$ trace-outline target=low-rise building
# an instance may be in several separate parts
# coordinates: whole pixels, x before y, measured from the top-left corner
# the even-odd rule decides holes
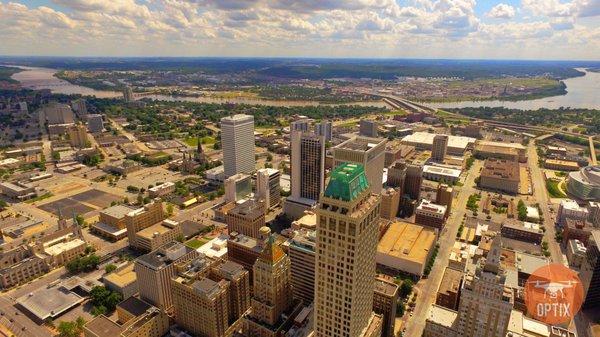
[[[463,275],[463,271],[455,269],[446,266],[442,280],[437,291],[436,300],[435,304],[452,310],[458,310],[458,306]]]
[[[562,237],[563,235],[563,244],[566,246],[569,240],[572,240],[576,239],[583,243],[586,247],[588,245],[589,239],[592,231],[592,227],[584,220],[579,220],[567,218],[565,222],[563,228]]]
[[[589,213],[587,209],[579,205],[576,201],[570,199],[562,200],[557,211],[557,216],[556,221],[560,226],[564,226],[567,219],[578,220],[586,221],[589,216]]]
[[[494,158],[502,160],[522,162],[523,163],[527,162],[527,158],[526,147],[519,143],[510,143],[490,141],[485,141],[479,140],[475,146],[474,151],[474,155],[479,158],[482,159]]]
[[[544,233],[539,224],[532,223],[528,222],[523,222],[516,220],[507,220],[502,224],[501,233],[502,236],[508,238],[528,242],[532,242],[537,244],[541,244],[543,239]]]
[[[453,184],[459,181],[462,171],[459,169],[436,165],[423,165],[423,178],[429,180],[448,183]]]
[[[157,185],[148,189],[149,196],[152,198],[162,197],[170,194],[175,192],[175,183],[171,182],[165,182],[165,183]]]
[[[127,231],[125,219],[126,215],[134,210],[133,208],[123,205],[114,205],[99,212],[99,221],[90,227],[91,231],[101,236],[113,241],[119,240],[127,236]]]
[[[133,263],[127,263],[119,267],[109,274],[103,277],[103,281],[107,288],[113,291],[115,291],[121,294],[123,299],[127,299],[132,296],[138,293],[138,289],[137,278],[136,274],[134,270],[135,264]]]
[[[562,160],[554,159],[546,159],[544,162],[544,167],[548,169],[554,170],[565,171],[575,171],[579,170],[579,165],[577,162],[573,161]]]
[[[22,182],[2,182],[0,185],[0,192],[10,198],[21,201],[37,197],[38,195],[37,191],[34,185],[28,183]]]
[[[52,258],[52,264],[55,266],[62,266],[69,262],[77,257],[84,255],[87,246],[86,242],[79,237],[72,233],[68,233],[43,243],[42,242],[43,252]]]
[[[442,205],[435,204],[428,200],[423,199],[417,207],[415,211],[415,222],[418,224],[431,227],[440,230],[444,227],[447,211],[447,207]]]
[[[520,175],[520,170],[518,162],[498,159],[487,159],[481,172],[479,186],[483,188],[514,194],[519,193]]]
[[[376,261],[379,266],[385,269],[395,272],[403,272],[418,277],[422,276],[427,262],[435,245],[437,234],[436,230],[431,228],[405,222],[396,222],[391,224],[387,231],[380,240],[377,249]]]

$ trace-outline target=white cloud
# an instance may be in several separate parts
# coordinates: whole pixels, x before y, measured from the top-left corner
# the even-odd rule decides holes
[[[515,17],[516,12],[514,7],[510,5],[502,3],[500,3],[492,8],[486,15],[487,16],[492,18],[503,19],[511,19]]]
[[[599,14],[599,0],[523,0],[519,15],[531,17],[521,22],[510,21],[517,15],[517,8],[499,2],[486,14],[476,14],[476,0],[407,0],[401,5],[395,0],[104,0],[52,0],[57,6],[27,7],[24,0],[0,1],[0,54],[75,55],[103,54],[114,55],[172,55],[201,56],[205,55],[304,56],[469,57],[497,57],[512,52],[520,56],[525,43],[529,49],[549,50],[542,57],[559,56],[563,58],[596,58],[600,53],[600,28],[578,22],[582,17],[593,17]],[[505,19],[501,21],[480,21],[483,16]],[[587,48],[580,48],[584,40]]]

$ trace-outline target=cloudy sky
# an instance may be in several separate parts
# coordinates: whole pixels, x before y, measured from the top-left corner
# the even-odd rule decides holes
[[[290,56],[315,57],[452,58],[541,59],[600,59],[600,0],[218,0],[12,0],[0,0],[0,55],[121,56]]]

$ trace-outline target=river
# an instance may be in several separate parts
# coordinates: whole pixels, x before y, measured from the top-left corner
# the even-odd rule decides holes
[[[561,107],[600,109],[600,73],[587,71],[584,69],[578,68],[576,69],[586,73],[585,76],[570,78],[563,81],[566,85],[567,94],[531,100],[515,101],[503,101],[499,100],[485,101],[469,101],[442,103],[425,103],[425,105],[438,108],[451,108],[474,107],[484,106],[489,107],[504,107],[513,109],[530,110],[535,110],[542,108],[557,109]]]
[[[441,103],[424,103],[428,106],[440,108],[453,108],[486,106],[491,107],[503,107],[526,110],[536,110],[540,108],[558,108],[563,107],[600,109],[600,73],[587,71],[583,69],[577,69],[587,74],[583,76],[564,80],[567,87],[567,94],[539,99],[518,101],[502,101],[498,100],[488,101],[468,101]],[[15,74],[11,77],[20,82],[24,87],[32,89],[50,89],[53,93],[66,94],[77,94],[102,98],[122,97],[121,92],[113,91],[97,90],[67,82],[54,76],[56,69],[18,66],[13,66],[25,70]],[[149,95],[144,97],[157,100],[172,101],[181,101],[215,103],[238,103],[258,105],[287,106],[314,106],[327,104],[314,101],[297,101],[269,100],[243,97],[233,98],[197,97],[185,97],[165,95]],[[347,103],[365,106],[387,107],[385,103],[381,101],[374,102],[363,102]]]
[[[6,66],[17,67],[24,70],[11,76],[13,79],[19,81],[25,88],[34,89],[50,89],[52,93],[63,94],[78,94],[86,96],[94,96],[100,98],[109,98],[122,97],[122,93],[115,91],[98,90],[70,83],[54,76],[57,71],[56,69],[32,67],[8,65]],[[281,106],[304,106],[335,105],[314,101],[297,101],[269,100],[263,99],[242,97],[230,98],[221,98],[201,96],[202,97],[189,97],[165,95],[145,95],[143,98],[166,101],[181,101],[192,102],[215,103],[232,103],[258,105]],[[342,105],[356,105],[365,106],[388,107],[383,101],[374,101],[370,102],[359,102],[345,103]]]

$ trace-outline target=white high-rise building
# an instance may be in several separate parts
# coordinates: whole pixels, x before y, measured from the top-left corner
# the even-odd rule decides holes
[[[256,195],[257,197],[265,200],[265,209],[267,210],[279,204],[280,202],[280,180],[281,174],[279,170],[271,168],[266,168],[257,170]]]
[[[320,136],[324,137],[325,141],[331,141],[332,139],[332,122],[330,121],[325,121],[325,120],[318,124],[315,124],[315,133]]]
[[[252,183],[251,176],[244,174],[240,173],[232,176],[228,178],[224,181],[225,197],[225,202],[236,202],[247,198],[251,196],[252,192]]]
[[[373,313],[373,304],[376,270],[376,258],[379,228],[380,196],[371,193],[363,167],[358,164],[343,164],[332,171],[329,182],[317,209],[317,224],[315,270],[314,311],[315,337],[360,337],[381,336],[382,317]]]
[[[254,130],[254,117],[250,115],[240,114],[228,117],[221,118],[221,140],[222,146],[224,171],[225,177],[229,177],[239,173],[251,174],[255,169],[255,153]]]

